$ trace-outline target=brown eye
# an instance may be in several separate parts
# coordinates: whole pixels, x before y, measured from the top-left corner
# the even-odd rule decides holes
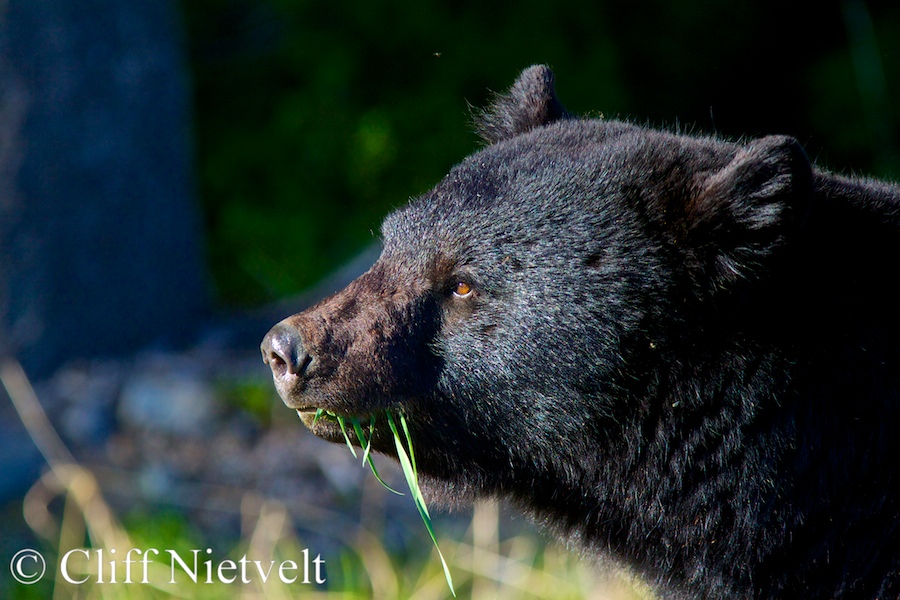
[[[472,287],[468,284],[461,281],[456,284],[456,287],[453,292],[455,296],[460,297],[467,297],[473,292]]]

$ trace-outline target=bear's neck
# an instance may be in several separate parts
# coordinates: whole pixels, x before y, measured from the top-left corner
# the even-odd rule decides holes
[[[615,448],[597,451],[607,455],[573,478],[571,467],[529,487],[517,500],[531,510],[538,522],[560,533],[590,554],[632,567],[668,597],[751,598],[762,588],[764,597],[801,597],[801,591],[790,589],[796,573],[812,574],[824,588],[841,586],[841,573],[828,568],[832,561],[872,556],[866,536],[855,530],[850,516],[864,510],[874,519],[898,509],[893,503],[879,505],[877,500],[900,454],[889,427],[879,427],[876,421],[900,422],[899,407],[883,407],[877,402],[884,392],[877,387],[892,379],[884,372],[851,380],[809,381],[821,369],[847,373],[838,367],[844,360],[862,360],[857,353],[823,356],[820,363],[809,357],[786,356],[761,346],[750,352],[744,344],[741,357],[727,360],[698,356],[692,364],[673,365],[650,389],[655,395],[628,399],[642,406],[641,416],[626,424],[622,443]],[[769,580],[759,581],[763,571]]]
[[[700,357],[692,364],[673,364],[669,370],[628,402],[640,407],[640,416],[626,425],[622,443],[599,461],[584,461],[594,468],[582,472],[580,482],[569,473],[534,488],[540,490],[533,508],[538,521],[563,534],[586,551],[631,567],[656,584],[677,574],[677,588],[692,590],[692,597],[747,597],[756,556],[749,556],[751,547],[764,553],[771,527],[764,521],[773,517],[777,465],[788,451],[790,419],[751,400],[761,392],[773,396],[785,382],[775,375],[782,358],[762,350],[727,362]],[[573,507],[560,519],[560,506]],[[727,564],[730,571],[717,571]]]
[[[670,597],[799,597],[803,592],[790,586],[814,580],[820,590],[850,585],[830,565],[875,560],[869,536],[858,530],[861,514],[877,522],[890,522],[899,511],[896,500],[882,498],[900,457],[895,425],[900,422],[900,405],[889,400],[900,396],[900,310],[896,309],[897,261],[900,253],[900,193],[895,187],[819,174],[816,179],[816,196],[798,236],[769,280],[697,317],[646,360],[648,371],[626,398],[613,399],[637,407],[614,444],[597,443],[600,460],[589,460],[575,477],[567,464],[518,497],[542,523],[564,534],[584,549],[634,567]],[[900,547],[900,534],[885,542]],[[572,507],[561,516],[559,506]]]

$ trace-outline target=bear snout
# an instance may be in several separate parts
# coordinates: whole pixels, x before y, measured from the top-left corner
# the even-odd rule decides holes
[[[265,336],[260,346],[263,362],[269,365],[272,371],[276,388],[283,401],[290,406],[291,391],[295,389],[299,383],[307,378],[309,367],[314,359],[307,349],[299,331],[295,328],[280,322],[274,326]]]

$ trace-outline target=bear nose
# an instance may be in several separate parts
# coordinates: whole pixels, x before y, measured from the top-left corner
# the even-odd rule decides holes
[[[300,334],[295,328],[282,324],[277,324],[265,336],[260,347],[262,354],[263,362],[269,365],[276,379],[280,380],[291,376],[302,377],[312,361],[312,357],[305,348]]]

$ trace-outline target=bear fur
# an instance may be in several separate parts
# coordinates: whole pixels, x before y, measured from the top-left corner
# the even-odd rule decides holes
[[[423,485],[432,498],[461,503],[480,496],[504,497],[590,556],[626,566],[653,584],[662,598],[896,598],[900,596],[900,320],[897,276],[900,253],[900,187],[871,180],[845,178],[814,167],[792,137],[769,137],[737,143],[709,137],[688,137],[609,120],[573,118],[556,99],[550,69],[537,65],[524,71],[513,87],[480,116],[479,130],[488,144],[458,165],[432,190],[387,217],[382,227],[383,253],[371,269],[334,296],[274,327],[261,346],[281,396],[319,436],[342,443],[340,428],[328,418],[312,423],[317,407],[366,422],[376,414],[375,449],[395,456],[383,411],[402,412],[408,420]]]

